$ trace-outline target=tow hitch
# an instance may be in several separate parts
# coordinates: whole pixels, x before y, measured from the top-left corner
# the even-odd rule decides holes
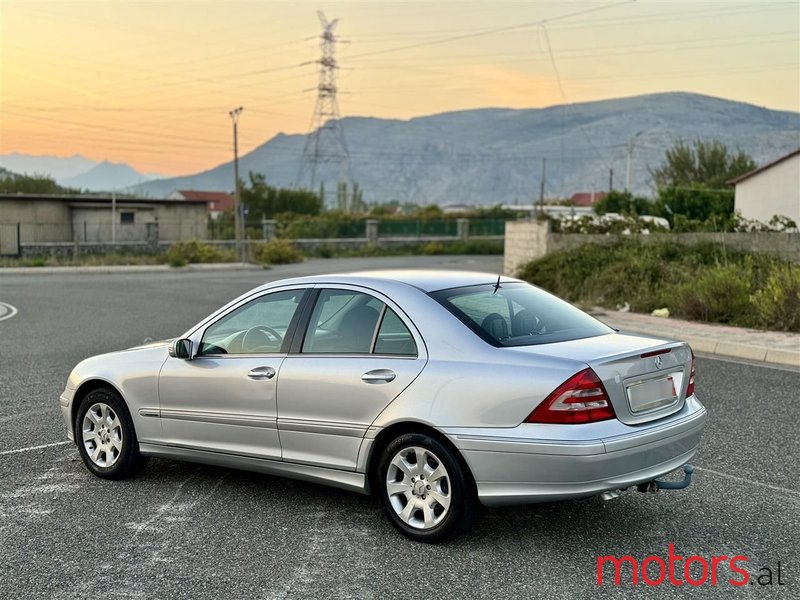
[[[690,464],[686,464],[683,466],[684,474],[684,479],[680,481],[654,480],[637,485],[637,491],[645,493],[655,493],[661,489],[670,489],[672,490],[683,489],[687,487],[691,484],[692,476],[695,468]]]

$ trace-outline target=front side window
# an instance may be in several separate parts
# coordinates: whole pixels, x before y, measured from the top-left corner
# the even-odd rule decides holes
[[[259,297],[238,308],[207,328],[201,343],[199,355],[238,354],[256,354],[281,352],[284,346],[284,340],[299,306],[305,289],[276,292]]]
[[[417,352],[416,344],[409,330],[392,309],[383,302],[374,297],[364,293],[347,290],[328,290],[321,291],[311,316],[302,346],[302,353],[383,354],[405,356],[415,356]]]
[[[570,304],[538,288],[522,283],[505,283],[496,288],[494,284],[489,284],[437,291],[429,294],[484,340],[496,346],[519,346],[558,342],[597,336],[612,333],[613,330]]]

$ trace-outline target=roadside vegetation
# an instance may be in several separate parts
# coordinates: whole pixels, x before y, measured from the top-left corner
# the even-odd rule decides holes
[[[599,306],[612,309],[628,304],[632,311],[648,313],[659,308],[668,308],[671,316],[701,321],[775,330],[800,332],[800,265],[789,263],[771,255],[742,252],[726,248],[723,244],[708,242],[685,246],[665,241],[647,243],[624,238],[610,245],[588,244],[569,250],[551,254],[523,266],[518,272],[518,276],[561,297],[584,306]]]
[[[323,258],[422,255],[503,255],[503,240],[476,240],[397,244],[389,246],[363,245],[356,247],[343,247],[332,244],[326,244],[300,249],[289,239],[276,239],[269,242],[251,242],[248,261],[266,266],[301,262],[308,258]],[[146,253],[120,252],[100,254],[85,254],[62,256],[52,255],[15,258],[11,257],[0,258],[0,267],[101,266],[132,265],[151,265],[166,264],[177,268],[192,264],[225,263],[236,262],[234,249],[222,247],[216,244],[193,240],[172,244],[166,251]]]

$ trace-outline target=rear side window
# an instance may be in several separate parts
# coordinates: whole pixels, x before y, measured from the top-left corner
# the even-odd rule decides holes
[[[597,336],[612,333],[613,330],[570,304],[536,287],[523,283],[505,283],[496,288],[491,284],[443,290],[429,294],[484,340],[495,346],[519,346],[558,342]]]
[[[412,335],[408,329],[393,310],[386,307],[383,318],[377,337],[374,350],[375,354],[399,355],[404,356],[413,356],[417,354],[417,348]]]
[[[302,349],[302,353],[378,354],[404,356],[416,356],[417,348],[410,331],[394,311],[383,302],[368,294],[347,290],[324,289],[320,292],[305,334]]]

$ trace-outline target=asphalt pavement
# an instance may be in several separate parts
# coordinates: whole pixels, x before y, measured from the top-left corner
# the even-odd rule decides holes
[[[745,555],[752,582],[769,566],[773,573],[773,586],[753,584],[740,588],[728,584],[729,570],[720,568],[720,582],[690,589],[695,597],[798,597],[800,588],[800,402],[800,374],[796,369],[701,356],[698,361],[697,392],[711,416],[696,464],[695,482],[687,490],[646,495],[628,491],[609,504],[593,499],[485,511],[472,533],[442,546],[414,544],[394,531],[374,499],[284,478],[155,459],[138,479],[112,483],[89,475],[65,436],[57,400],[71,367],[86,356],[180,334],[224,302],[265,281],[301,274],[398,266],[462,268],[494,272],[502,268],[498,257],[393,257],[376,259],[330,259],[257,271],[11,275],[0,275],[0,301],[18,310],[0,313],[0,598],[504,598],[673,597],[688,587],[596,584],[596,564],[599,555],[667,556],[670,542],[681,556]],[[782,586],[776,579],[780,561]]]

